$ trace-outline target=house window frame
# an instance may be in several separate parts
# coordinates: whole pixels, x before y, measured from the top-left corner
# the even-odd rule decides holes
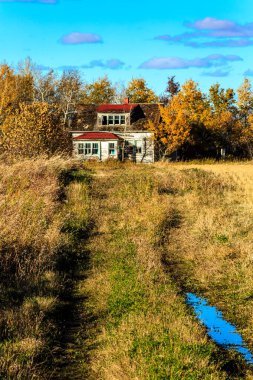
[[[130,120],[130,114],[128,113],[123,113],[125,114],[119,113],[107,113],[102,114],[98,114],[97,121],[98,121],[98,125],[114,126],[123,125],[123,126],[127,125],[129,120]]]
[[[115,156],[116,154],[116,143],[114,142],[109,142],[108,145],[108,150],[109,156]]]
[[[84,155],[86,156],[91,155],[92,149],[92,147],[91,142],[85,142],[84,147]]]
[[[85,141],[87,142],[79,143],[78,144],[78,154],[82,154],[85,156],[95,156],[99,155],[99,142],[93,142]],[[79,145],[83,147],[81,147],[82,150],[79,149]]]
[[[142,141],[138,140],[135,142],[135,153],[138,154],[142,154],[143,152],[143,145]]]
[[[98,155],[99,153],[99,143],[97,142],[93,142],[92,145],[92,155]]]
[[[77,145],[78,155],[84,154],[84,143],[78,143]]]

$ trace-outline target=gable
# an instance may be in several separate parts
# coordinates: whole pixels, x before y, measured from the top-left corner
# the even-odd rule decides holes
[[[146,103],[134,104],[129,103],[125,104],[104,104],[97,106],[93,104],[79,104],[76,111],[73,115],[69,128],[73,131],[93,131],[97,130],[104,131],[110,131],[121,132],[126,130],[140,131],[144,131],[148,129],[148,122],[150,121],[155,125],[159,123],[160,119],[160,111],[158,102],[154,104]],[[127,123],[123,125],[114,122],[110,126],[109,122],[105,125],[99,121],[103,114],[108,115],[110,114],[115,115],[130,115],[130,125]]]

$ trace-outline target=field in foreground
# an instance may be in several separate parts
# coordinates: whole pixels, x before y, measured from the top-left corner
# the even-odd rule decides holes
[[[21,164],[14,169],[2,170],[2,214],[5,218],[2,235],[1,256],[8,259],[11,252],[19,265],[12,267],[13,257],[5,265],[6,277],[1,279],[3,299],[2,326],[8,321],[7,328],[2,328],[1,364],[2,378],[113,379],[140,379],[252,379],[252,372],[238,355],[232,352],[226,353],[207,338],[205,331],[185,303],[184,292],[191,291],[203,295],[223,312],[226,319],[235,324],[253,352],[253,336],[251,329],[253,310],[252,246],[253,166],[249,164],[217,164],[211,165],[189,164],[158,164],[150,166],[114,163],[100,164],[90,163],[78,170],[73,170],[73,163],[44,164],[40,163],[31,170],[37,175],[30,180],[31,171],[25,172]],[[11,224],[14,207],[20,213]],[[6,286],[6,278],[12,274],[12,286]],[[26,316],[26,328],[19,322]]]

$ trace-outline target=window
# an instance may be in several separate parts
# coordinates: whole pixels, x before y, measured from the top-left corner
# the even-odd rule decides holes
[[[85,143],[78,143],[77,146],[78,154],[81,155],[81,154],[88,155],[98,155],[99,153],[99,143],[93,143],[87,142]]]
[[[109,155],[115,155],[115,143],[109,143]]]
[[[92,146],[92,155],[97,155],[98,153],[98,143],[93,143]]]
[[[141,154],[142,152],[142,141],[138,141],[137,139],[136,144],[136,154]]]
[[[102,125],[125,125],[126,123],[126,115],[123,115],[112,114],[108,115],[99,115],[98,118],[98,124],[101,125],[101,121],[102,121]]]
[[[78,154],[83,154],[84,152],[84,144],[82,143],[78,143]]]
[[[91,143],[85,143],[85,153],[83,154],[87,155],[91,154]]]

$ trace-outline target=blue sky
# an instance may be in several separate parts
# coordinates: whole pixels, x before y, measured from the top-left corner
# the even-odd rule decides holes
[[[43,69],[54,68],[60,72],[65,68],[79,68],[85,81],[91,81],[106,74],[114,82],[126,83],[134,77],[144,77],[148,83],[157,93],[161,93],[165,88],[168,76],[174,75],[181,83],[190,78],[197,80],[203,90],[207,90],[212,83],[219,82],[225,87],[238,87],[245,75],[253,78],[253,0],[214,0],[210,1],[188,0],[158,0],[150,2],[141,0],[116,1],[57,0],[0,0],[0,61],[14,65],[28,56]]]

